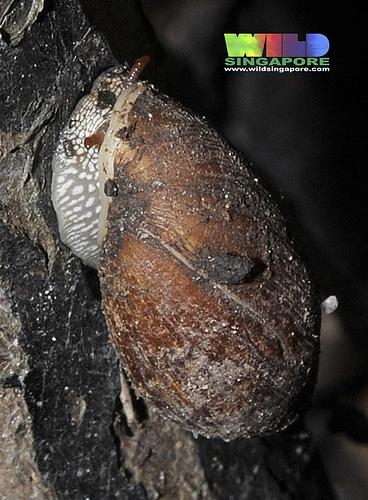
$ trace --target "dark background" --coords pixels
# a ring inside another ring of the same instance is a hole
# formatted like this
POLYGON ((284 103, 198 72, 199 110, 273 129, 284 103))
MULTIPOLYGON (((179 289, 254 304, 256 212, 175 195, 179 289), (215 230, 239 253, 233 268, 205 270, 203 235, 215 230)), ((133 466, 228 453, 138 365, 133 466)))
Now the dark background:
MULTIPOLYGON (((323 296, 332 292, 339 297, 340 314, 356 342, 366 349, 366 332, 368 319, 367 266, 368 243, 367 224, 368 210, 362 147, 364 140, 363 92, 361 86, 361 73, 364 69, 362 34, 363 12, 358 1, 343 5, 333 2, 300 1, 170 0, 141 0, 140 6, 161 47, 161 56, 155 58, 144 76, 165 87, 167 92, 199 113, 206 115, 225 136, 254 163, 254 167, 286 206, 288 216, 303 244, 323 296), (325 34, 330 39, 330 73, 271 73, 224 73, 223 62, 226 53, 223 32, 312 32, 325 34)), ((137 38, 137 52, 131 56, 133 61, 145 48, 139 41, 140 34, 130 32, 122 2, 106 0, 102 10, 100 1, 83 0, 83 7, 90 21, 105 34, 116 56, 125 61, 124 38, 133 36, 137 38)))

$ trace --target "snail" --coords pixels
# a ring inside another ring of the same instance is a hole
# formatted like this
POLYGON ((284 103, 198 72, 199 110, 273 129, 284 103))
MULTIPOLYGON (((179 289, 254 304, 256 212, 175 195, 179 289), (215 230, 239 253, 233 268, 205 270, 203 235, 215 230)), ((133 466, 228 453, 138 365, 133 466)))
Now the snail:
POLYGON ((134 390, 162 415, 175 421, 195 434, 226 439, 267 435, 284 429, 297 419, 308 402, 315 377, 319 347, 319 308, 306 266, 287 230, 285 221, 271 196, 261 184, 247 163, 206 121, 138 78, 147 60, 141 57, 130 70, 124 66, 111 67, 97 79, 88 95, 81 99, 61 135, 53 159, 52 199, 57 216, 61 239, 86 264, 98 269, 103 307, 111 337, 134 390))

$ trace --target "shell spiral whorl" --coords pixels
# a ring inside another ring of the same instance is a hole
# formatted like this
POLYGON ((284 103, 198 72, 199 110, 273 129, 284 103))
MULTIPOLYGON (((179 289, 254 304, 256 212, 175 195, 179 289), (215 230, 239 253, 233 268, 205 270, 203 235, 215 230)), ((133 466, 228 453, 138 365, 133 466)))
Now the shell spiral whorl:
POLYGON ((130 78, 123 68, 112 69, 97 80, 89 96, 81 100, 62 135, 54 159, 53 199, 63 241, 88 264, 98 268, 104 309, 110 333, 134 388, 138 394, 150 401, 164 416, 172 418, 190 431, 210 437, 234 438, 268 434, 284 428, 296 419, 309 397, 315 376, 319 345, 319 311, 306 267, 289 237, 283 217, 250 169, 206 122, 169 98, 158 93, 148 84, 136 81, 136 65, 130 78), (97 106, 101 99, 105 107, 97 106))

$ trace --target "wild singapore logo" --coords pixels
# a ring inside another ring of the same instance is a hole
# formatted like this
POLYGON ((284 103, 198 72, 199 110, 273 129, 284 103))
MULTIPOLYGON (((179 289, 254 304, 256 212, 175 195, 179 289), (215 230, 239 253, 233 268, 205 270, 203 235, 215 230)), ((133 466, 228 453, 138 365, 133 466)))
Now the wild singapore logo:
POLYGON ((225 58, 224 71, 254 71, 287 73, 309 71, 330 71, 330 59, 326 56, 330 47, 329 39, 324 35, 317 33, 308 33, 304 35, 291 33, 284 34, 276 33, 250 34, 246 33, 224 33, 228 58, 225 58))

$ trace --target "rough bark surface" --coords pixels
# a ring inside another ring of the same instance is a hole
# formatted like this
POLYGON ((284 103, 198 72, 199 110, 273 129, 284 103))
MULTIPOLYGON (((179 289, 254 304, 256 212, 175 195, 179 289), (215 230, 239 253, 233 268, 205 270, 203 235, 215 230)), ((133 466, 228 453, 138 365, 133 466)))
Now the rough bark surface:
MULTIPOLYGON (((0 499, 120 499, 167 498, 255 499, 330 498, 329 488, 304 432, 297 431, 265 440, 244 440, 228 443, 216 440, 195 439, 170 422, 159 419, 149 408, 144 417, 129 428, 119 402, 120 384, 118 359, 110 343, 101 307, 96 274, 83 266, 59 241, 55 217, 50 200, 51 160, 56 139, 77 101, 89 89, 96 76, 115 61, 107 42, 91 28, 76 0, 45 1, 0 2, 0 386, 1 436, 0 499)), ((126 47, 127 59, 133 51, 126 47)))

